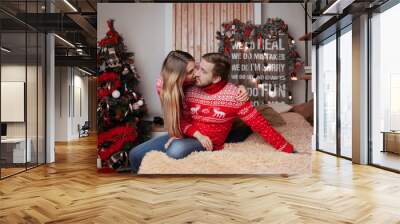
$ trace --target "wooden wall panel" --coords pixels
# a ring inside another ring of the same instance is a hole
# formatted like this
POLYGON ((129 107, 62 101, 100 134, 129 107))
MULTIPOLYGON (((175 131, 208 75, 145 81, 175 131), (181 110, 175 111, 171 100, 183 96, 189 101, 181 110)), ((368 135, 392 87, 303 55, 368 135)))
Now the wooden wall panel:
POLYGON ((244 22, 249 21, 254 22, 254 3, 174 3, 173 8, 173 45, 176 50, 181 50, 186 51, 193 55, 197 61, 200 59, 201 55, 211 52, 217 52, 219 43, 216 39, 216 32, 221 29, 222 23, 231 21, 236 18, 244 22))
POLYGON ((215 37, 214 28, 214 13, 213 8, 214 10, 214 4, 207 4, 207 20, 208 18, 207 25, 207 52, 213 52, 214 50, 214 35, 215 37))
POLYGON ((188 36, 187 34, 188 42, 188 52, 194 52, 194 6, 189 6, 188 9, 188 29, 187 28, 188 36))
POLYGON ((181 23, 182 25, 181 9, 181 5, 183 4, 174 4, 176 5, 174 14, 175 18, 175 49, 182 49, 181 39, 182 35, 182 28, 181 23))
POLYGON ((227 4, 220 4, 220 23, 222 24, 223 21, 227 21, 228 16, 227 15, 227 4))
POLYGON ((201 31, 201 4, 199 3, 195 3, 194 8, 195 8, 194 13, 194 36, 195 48, 193 54, 194 57, 196 58, 200 58, 201 54, 201 31))
POLYGON ((234 18, 241 18, 241 13, 240 15, 241 9, 241 3, 237 3, 239 4, 234 4, 234 8, 233 15, 234 13, 234 18))
MULTIPOLYGON (((207 24, 208 20, 207 15, 207 4, 201 4, 201 14, 200 23, 201 29, 199 34, 196 34, 201 36, 201 52, 199 52, 199 57, 200 55, 201 56, 203 52, 208 52, 207 47, 207 24)), ((197 58, 199 59, 201 57, 197 58)))
POLYGON ((216 37, 216 33, 219 29, 220 31, 221 24, 220 13, 221 15, 220 3, 215 3, 214 6, 214 23, 213 38, 214 42, 213 43, 213 49, 214 51, 218 51, 218 47, 219 41, 214 37, 216 37))
POLYGON ((227 4, 227 21, 231 21, 234 17, 233 13, 234 9, 234 4, 227 4))
POLYGON ((254 23, 254 9, 253 5, 247 4, 246 3, 247 7, 247 21, 252 20, 254 23))
POLYGON ((189 37, 188 32, 188 25, 189 27, 188 21, 189 17, 188 12, 188 4, 182 4, 181 7, 181 45, 181 50, 189 52, 188 51, 188 41, 189 37))

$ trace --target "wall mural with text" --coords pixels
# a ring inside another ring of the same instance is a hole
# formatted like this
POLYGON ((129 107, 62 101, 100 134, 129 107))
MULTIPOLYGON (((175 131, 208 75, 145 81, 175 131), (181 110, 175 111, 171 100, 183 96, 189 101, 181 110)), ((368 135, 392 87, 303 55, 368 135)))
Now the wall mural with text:
POLYGON ((277 102, 284 102, 289 103, 291 97, 290 84, 289 80, 296 80, 298 72, 302 69, 303 65, 295 46, 295 41, 288 33, 288 26, 284 21, 278 18, 269 18, 265 24, 255 25, 250 22, 244 23, 236 19, 231 22, 222 24, 222 31, 217 31, 217 38, 220 42, 219 51, 223 53, 231 58, 232 66, 230 81, 237 84, 242 84, 248 88, 250 99, 255 106, 261 104, 277 102))

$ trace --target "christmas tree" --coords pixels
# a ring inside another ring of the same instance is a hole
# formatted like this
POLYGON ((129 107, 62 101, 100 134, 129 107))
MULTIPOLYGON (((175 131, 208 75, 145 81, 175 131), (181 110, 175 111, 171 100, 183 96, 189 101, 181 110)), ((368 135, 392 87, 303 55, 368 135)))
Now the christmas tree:
POLYGON ((121 171, 129 169, 128 151, 138 144, 148 139, 146 128, 142 127, 144 123, 141 119, 145 114, 146 110, 144 99, 137 90, 138 83, 140 78, 134 66, 134 54, 127 51, 126 47, 123 42, 123 38, 114 30, 113 19, 106 22, 109 29, 105 38, 98 42, 97 63, 98 63, 97 92, 97 116, 98 138, 97 146, 98 158, 98 167, 102 172, 114 170, 121 171))

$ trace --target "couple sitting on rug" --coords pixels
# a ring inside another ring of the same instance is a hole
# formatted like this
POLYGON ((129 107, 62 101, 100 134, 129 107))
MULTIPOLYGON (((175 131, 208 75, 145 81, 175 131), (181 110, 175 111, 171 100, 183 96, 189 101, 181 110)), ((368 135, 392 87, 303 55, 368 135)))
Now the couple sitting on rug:
POLYGON ((227 82, 231 67, 230 59, 221 53, 209 53, 202 56, 199 68, 195 67, 194 58, 188 53, 180 51, 171 51, 164 61, 161 72, 162 76, 157 82, 157 87, 164 113, 165 124, 169 134, 152 139, 137 146, 130 151, 129 155, 132 171, 137 174, 142 160, 146 153, 152 150, 164 151, 168 156, 177 159, 183 158, 195 151, 210 151, 223 149, 234 119, 238 117, 251 127, 253 131, 257 132, 270 144, 278 150, 288 153, 294 152, 292 145, 285 140, 256 109, 248 99, 248 95, 243 87, 237 87, 233 84, 227 82))

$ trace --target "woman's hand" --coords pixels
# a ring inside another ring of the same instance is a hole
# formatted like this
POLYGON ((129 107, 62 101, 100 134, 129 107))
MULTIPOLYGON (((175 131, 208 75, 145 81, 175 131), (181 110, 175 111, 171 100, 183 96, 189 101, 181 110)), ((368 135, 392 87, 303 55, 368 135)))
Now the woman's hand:
POLYGON ((176 139, 180 139, 177 137, 170 137, 166 144, 165 143, 164 148, 167 149, 170 145, 172 142, 173 141, 176 139))
POLYGON ((244 85, 239 85, 238 88, 238 93, 236 99, 241 102, 247 102, 249 100, 249 96, 247 90, 244 85))
POLYGON ((207 151, 211 151, 213 148, 213 144, 211 140, 208 136, 203 135, 198 131, 196 131, 193 136, 198 140, 207 151))

